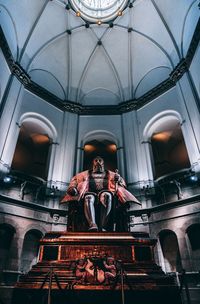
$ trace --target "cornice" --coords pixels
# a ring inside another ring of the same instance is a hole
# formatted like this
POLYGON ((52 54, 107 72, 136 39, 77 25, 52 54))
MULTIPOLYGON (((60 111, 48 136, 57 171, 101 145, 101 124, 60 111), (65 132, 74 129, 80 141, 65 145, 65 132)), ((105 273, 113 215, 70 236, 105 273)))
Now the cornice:
POLYGON ((181 60, 175 68, 170 74, 169 76, 169 80, 171 80, 175 85, 176 83, 179 79, 181 79, 184 74, 188 69, 187 63, 185 59, 181 59, 181 60))
POLYGON ((0 202, 3 203, 14 205, 16 206, 25 208, 39 211, 48 213, 53 214, 55 213, 60 215, 61 216, 65 216, 69 213, 68 212, 67 210, 59 209, 52 208, 41 205, 27 201, 16 199, 12 197, 7 196, 3 194, 0 194, 0 202))
POLYGON ((31 79, 30 77, 26 72, 17 62, 13 62, 11 66, 10 64, 10 69, 12 74, 26 87, 29 87, 27 86, 31 83, 31 79))
MULTIPOLYGON (((149 215, 165 211, 181 207, 181 206, 185 206, 193 204, 199 204, 200 202, 200 195, 198 194, 196 195, 190 196, 190 197, 171 202, 163 203, 159 205, 148 208, 142 209, 130 210, 129 213, 131 215, 140 216, 145 213, 149 215)), ((199 210, 196 211, 200 212, 199 210)))
MULTIPOLYGON (((200 194, 176 201, 165 203, 152 207, 133 210, 128 211, 129 215, 140 216, 142 216, 142 214, 147 214, 149 217, 152 213, 153 214, 161 212, 165 212, 168 210, 174 209, 182 206, 186 206, 194 204, 199 204, 200 200, 200 194)), ((65 216, 68 214, 68 210, 50 208, 45 206, 17 199, 1 194, 0 195, 0 200, 3 204, 4 203, 30 209, 52 214, 56 213, 57 214, 61 216, 65 216)), ((196 211, 199 213, 199 210, 196 211)))
POLYGON ((13 57, 10 49, 4 34, 2 28, 0 24, 0 46, 7 63, 9 68, 13 67, 12 66, 15 62, 14 58, 13 57))
MULTIPOLYGON (((185 59, 188 67, 189 68, 191 63, 193 59, 199 44, 200 40, 200 17, 196 26, 195 31, 192 38, 187 54, 185 59)), ((200 8, 200 2, 199 4, 199 10, 200 8)))
POLYGON ((186 57, 181 59, 177 65, 166 80, 162 82, 139 98, 123 102, 118 105, 102 106, 97 105, 89 106, 84 106, 78 103, 61 99, 36 83, 32 81, 30 77, 17 61, 15 62, 4 34, 2 29, 0 25, 0 46, 12 74, 16 76, 26 89, 31 92, 43 99, 49 103, 63 111, 74 113, 80 115, 118 115, 135 110, 137 110, 141 108, 150 102, 157 97, 166 92, 170 89, 174 87, 188 69, 189 68, 198 46, 200 39, 200 21, 199 19, 192 39, 186 57))
POLYGON ((120 104, 123 113, 128 112, 133 110, 137 110, 141 108, 153 100, 157 97, 166 92, 170 89, 174 87, 176 84, 175 82, 170 79, 170 76, 169 78, 162 82, 152 89, 143 95, 139 98, 131 101, 127 101, 120 104))

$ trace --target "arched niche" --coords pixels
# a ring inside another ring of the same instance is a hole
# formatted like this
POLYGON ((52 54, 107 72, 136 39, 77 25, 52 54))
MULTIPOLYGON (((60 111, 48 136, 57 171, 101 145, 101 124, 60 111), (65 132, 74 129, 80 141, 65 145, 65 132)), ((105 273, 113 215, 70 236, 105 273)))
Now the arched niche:
POLYGON ((20 270, 25 273, 29 271, 32 266, 32 265, 36 264, 38 255, 39 247, 39 240, 40 240, 42 236, 42 232, 38 230, 34 229, 30 230, 25 234, 23 243, 21 259, 21 265, 20 270))
POLYGON ((192 260, 193 266, 195 271, 199 271, 200 259, 200 224, 193 224, 189 226, 186 231, 187 237, 189 241, 189 249, 192 260))
POLYGON ((151 156, 152 167, 154 178, 155 179, 181 170, 190 168, 191 166, 181 126, 181 120, 179 115, 175 112, 166 112, 154 117, 149 123, 146 128, 144 132, 144 136, 146 137, 146 140, 149 144, 149 152, 151 156))
POLYGON ((17 142, 11 166, 11 169, 22 172, 26 174, 35 176, 46 180, 48 175, 49 166, 51 151, 51 145, 53 141, 56 133, 52 131, 47 122, 36 115, 27 115, 21 119, 20 128, 17 142))
POLYGON ((117 141, 115 137, 110 133, 109 132, 105 132, 95 131, 97 132, 92 132, 85 137, 83 141, 83 170, 91 169, 92 167, 92 161, 96 156, 100 156, 104 159, 105 167, 106 169, 114 171, 118 167, 117 150, 117 141))
POLYGON ((83 169, 85 170, 89 168, 90 170, 91 168, 92 161, 96 156, 100 156, 104 159, 105 167, 105 168, 114 171, 117 167, 117 148, 115 143, 111 141, 107 140, 97 141, 99 140, 91 140, 93 141, 86 142, 84 146, 84 154, 83 169))
POLYGON ((162 251, 162 253, 164 261, 165 271, 168 272, 177 272, 181 271, 182 267, 181 259, 180 254, 177 237, 175 233, 173 231, 169 230, 164 230, 159 233, 159 239, 162 251))
MULTIPOLYGON (((7 265, 9 265, 9 261, 10 251, 11 246, 15 232, 16 232, 14 227, 8 224, 1 224, 0 227, 0 274, 2 270, 6 270, 7 269, 7 265)), ((3 279, 0 275, 0 281, 3 279)))

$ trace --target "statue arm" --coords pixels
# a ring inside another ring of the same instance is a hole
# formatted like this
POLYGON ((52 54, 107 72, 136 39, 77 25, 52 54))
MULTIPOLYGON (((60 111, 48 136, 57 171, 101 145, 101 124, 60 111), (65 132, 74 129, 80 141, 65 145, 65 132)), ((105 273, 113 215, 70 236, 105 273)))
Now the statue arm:
POLYGON ((70 182, 69 186, 64 197, 61 201, 61 203, 63 203, 73 201, 79 201, 87 189, 88 182, 87 177, 88 171, 84 171, 84 172, 79 173, 72 178, 70 182))
POLYGON ((119 185, 126 188, 126 184, 123 178, 120 176, 120 178, 118 182, 119 185))
POLYGON ((82 196, 85 192, 87 188, 88 182, 88 172, 87 170, 82 172, 76 175, 71 179, 70 184, 67 190, 67 194, 68 194, 75 197, 76 196, 82 197, 82 196))
POLYGON ((115 171, 114 179, 115 183, 121 186, 126 188, 126 184, 123 178, 119 175, 118 170, 115 171))
POLYGON ((77 188, 78 184, 77 178, 75 175, 70 182, 70 184, 67 190, 67 193, 72 196, 77 196, 78 194, 79 193, 77 188))

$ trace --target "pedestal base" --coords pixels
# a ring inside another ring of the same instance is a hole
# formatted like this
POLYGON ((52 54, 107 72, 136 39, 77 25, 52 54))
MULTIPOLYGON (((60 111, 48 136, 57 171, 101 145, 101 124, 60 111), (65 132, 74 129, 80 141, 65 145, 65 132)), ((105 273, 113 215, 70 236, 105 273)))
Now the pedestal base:
POLYGON ((21 276, 19 281, 16 286, 13 300, 13 304, 23 303, 38 304, 38 303, 59 304, 65 303, 98 304, 102 303, 106 304, 127 303, 146 304, 167 303, 170 301, 177 304, 180 303, 178 290, 173 277, 165 275, 159 266, 155 264, 154 260, 153 251, 156 241, 143 234, 121 233, 81 233, 59 232, 52 232, 47 234, 40 242, 40 249, 39 262, 30 270, 28 274, 21 276))

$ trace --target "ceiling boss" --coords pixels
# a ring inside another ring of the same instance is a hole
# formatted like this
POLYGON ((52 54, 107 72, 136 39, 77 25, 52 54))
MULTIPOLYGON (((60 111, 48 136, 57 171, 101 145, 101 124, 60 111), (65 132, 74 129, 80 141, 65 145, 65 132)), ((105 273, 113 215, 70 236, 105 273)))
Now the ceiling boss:
POLYGON ((70 0, 71 3, 78 16, 80 16, 88 21, 100 23, 98 22, 106 22, 118 16, 122 15, 122 11, 125 7, 128 1, 126 0, 70 0))

